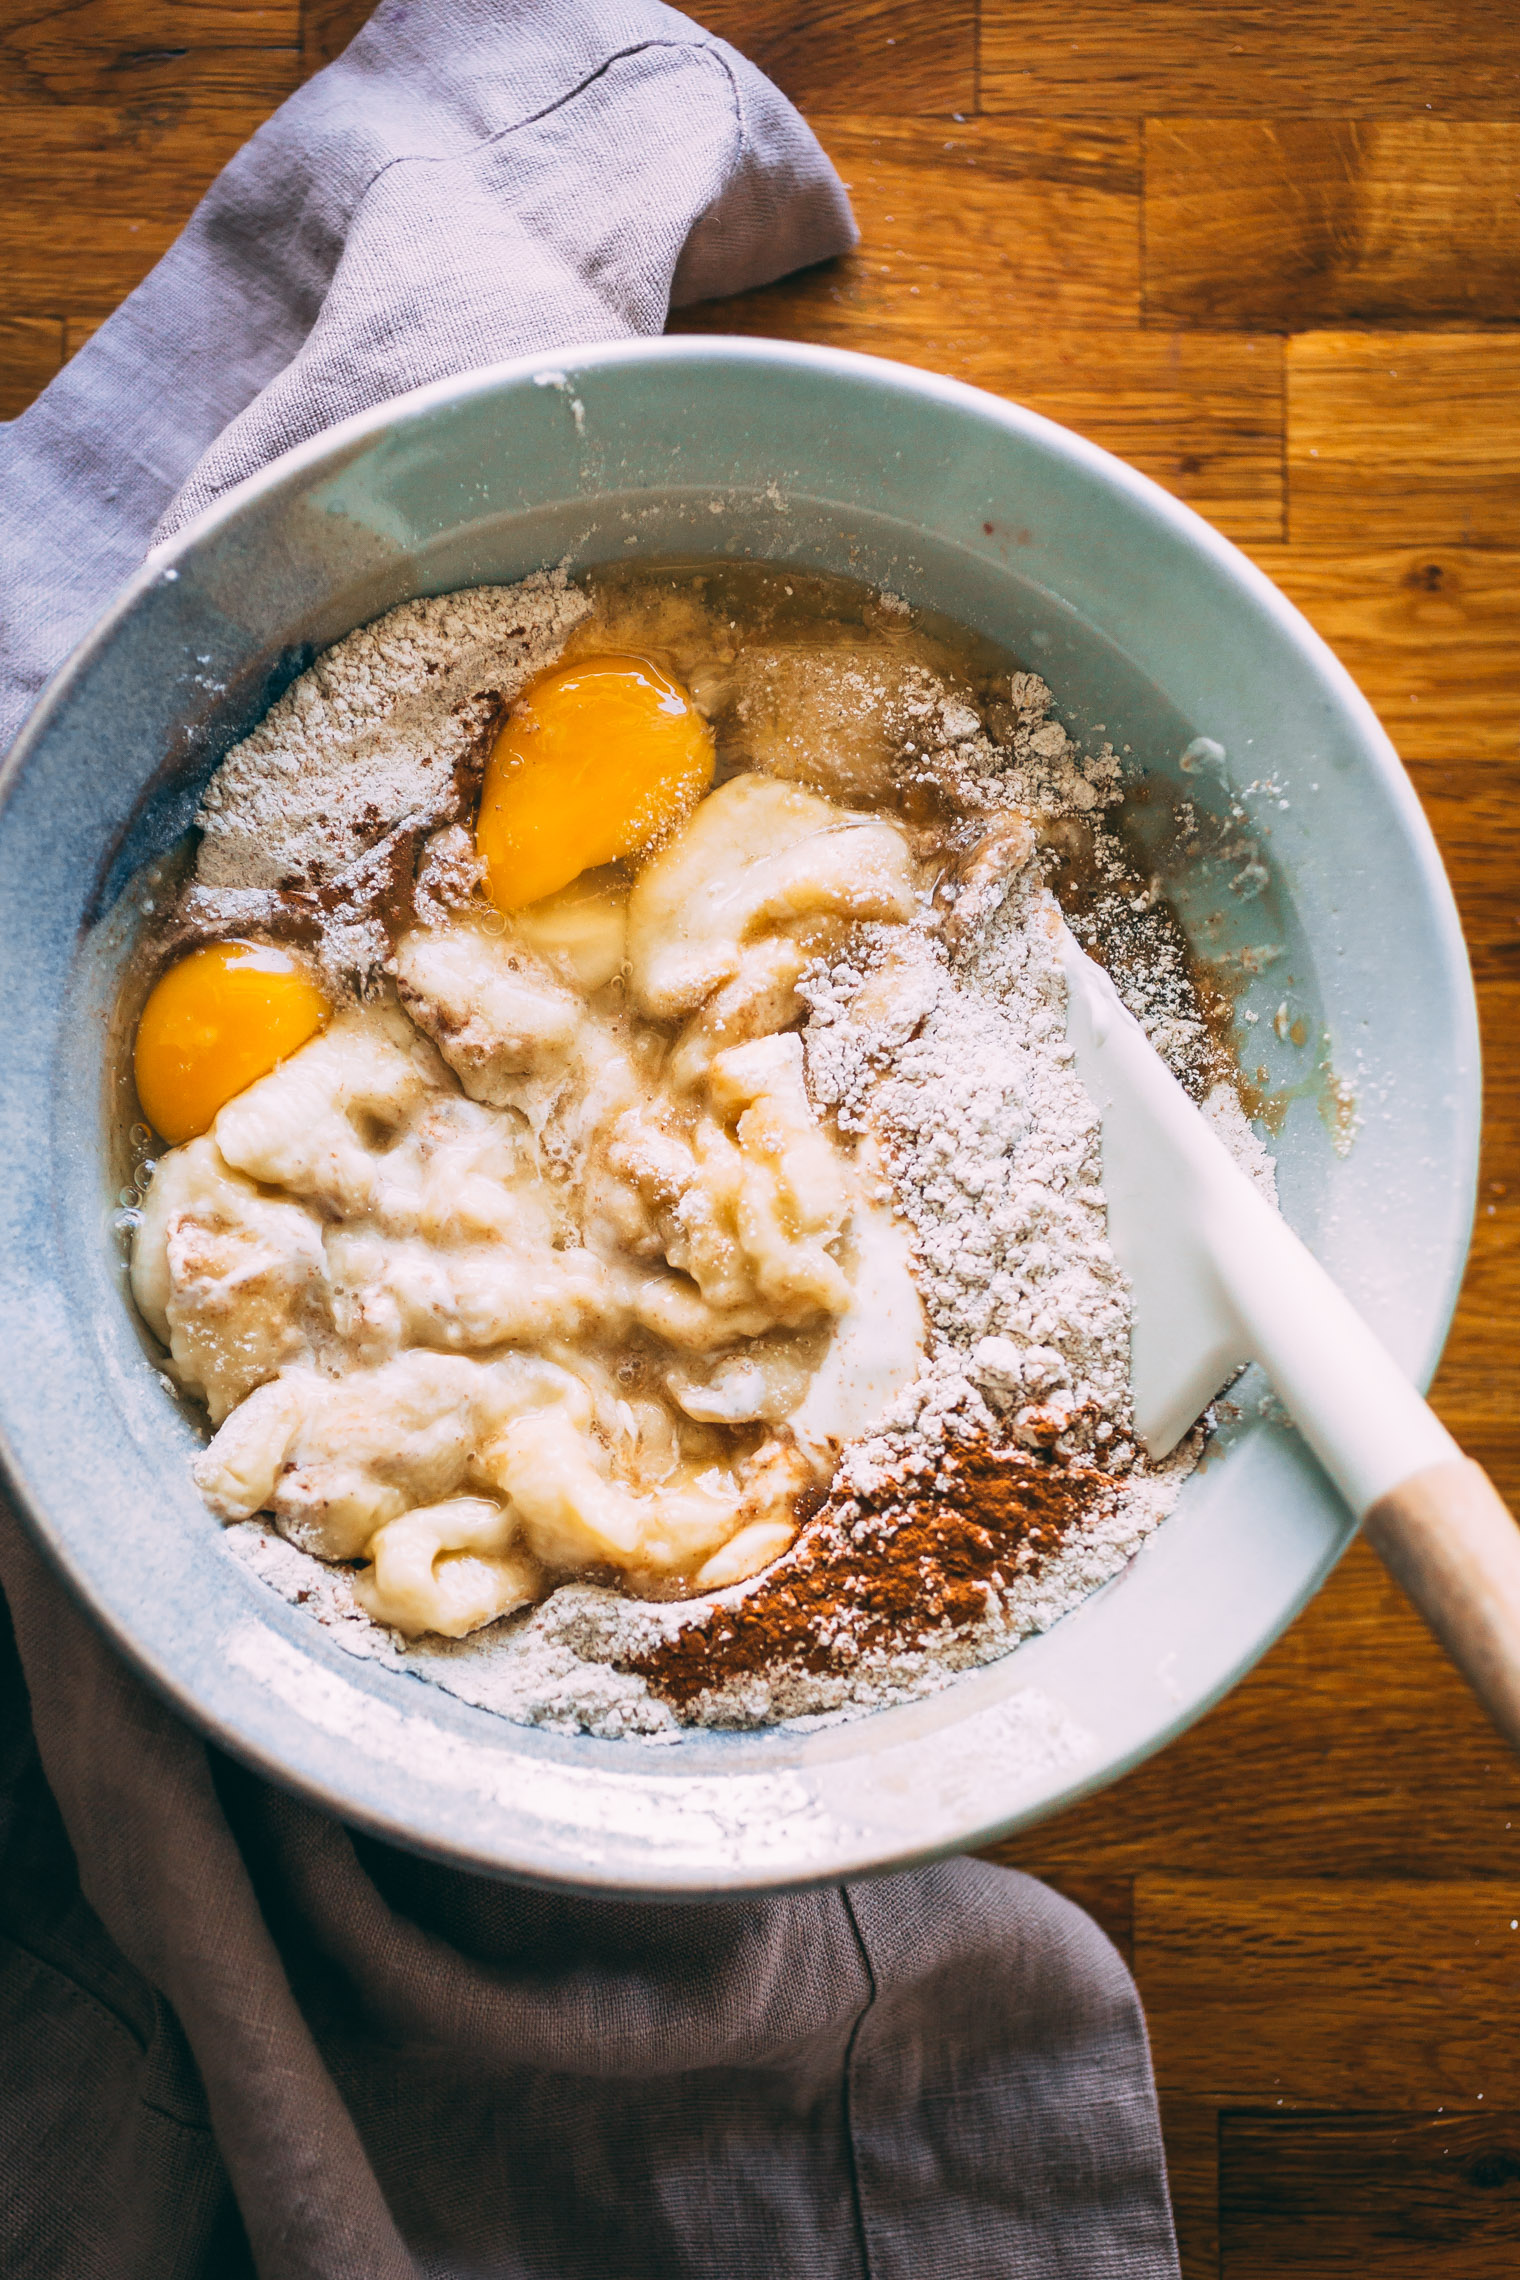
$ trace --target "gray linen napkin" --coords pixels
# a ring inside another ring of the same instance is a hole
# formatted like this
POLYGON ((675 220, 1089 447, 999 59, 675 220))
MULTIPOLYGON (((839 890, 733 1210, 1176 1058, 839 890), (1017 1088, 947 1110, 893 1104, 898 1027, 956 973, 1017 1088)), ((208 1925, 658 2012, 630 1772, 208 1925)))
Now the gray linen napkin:
POLYGON ((22 417, 0 432, 0 752, 7 748, 44 682, 92 623, 148 546, 275 455, 352 413, 435 378, 548 348, 662 331, 670 305, 745 289, 852 247, 857 235, 842 185, 803 120, 756 69, 725 44, 654 0, 386 0, 340 60, 294 95, 225 169, 170 252, 22 417))
MULTIPOLYGON (((1176 2266, 1143 2018, 1123 1963, 1082 1913, 1028 1879, 976 1862, 769 1901, 657 1907, 545 1897, 422 1863, 359 1836, 234 1766, 180 1724, 98 1638, 0 1502, 0 1567, 20 1654, 0 1640, 0 2267, 10 2280, 466 2280, 1046 2280, 1170 2280, 1176 2266)), ((407 385, 518 352, 661 328, 669 299, 737 290, 853 242, 844 194, 805 126, 751 66, 682 18, 641 0, 573 7, 526 0, 388 0, 346 56, 289 103, 227 170, 165 261, 0 444, 0 741, 151 539, 292 442, 407 385)))

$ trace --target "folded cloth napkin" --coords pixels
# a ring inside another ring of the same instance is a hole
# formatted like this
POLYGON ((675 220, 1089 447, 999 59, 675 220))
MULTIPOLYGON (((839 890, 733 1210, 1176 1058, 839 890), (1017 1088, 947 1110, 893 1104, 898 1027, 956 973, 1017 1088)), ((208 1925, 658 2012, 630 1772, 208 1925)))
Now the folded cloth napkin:
MULTIPOLYGON (((0 2267, 10 2280, 465 2280, 1035 2280, 1159 2280, 1177 2270, 1142 2014, 1123 1963, 1082 1913, 1028 1878, 969 1860, 832 1891, 712 1905, 633 1905, 534 1894, 418 1861, 350 1831, 240 1769, 185 1729, 99 1639, 0 1505, 0 1570, 16 1632, 0 1649, 0 2267)), ((223 174, 172 252, 0 444, 0 741, 148 543, 283 448, 397 389, 506 355, 660 329, 670 300, 744 288, 854 242, 844 193, 803 122, 743 59, 684 19, 644 0, 387 0, 345 56, 288 103, 223 174)))
POLYGON ((0 753, 8 746, 43 683, 139 562, 156 527, 165 535, 267 460, 349 414, 439 377, 550 348, 662 331, 670 305, 749 288, 852 247, 857 235, 842 184, 799 115, 749 62, 672 10, 645 0, 387 0, 339 61, 292 97, 225 169, 170 252, 23 417, 0 433, 0 753))

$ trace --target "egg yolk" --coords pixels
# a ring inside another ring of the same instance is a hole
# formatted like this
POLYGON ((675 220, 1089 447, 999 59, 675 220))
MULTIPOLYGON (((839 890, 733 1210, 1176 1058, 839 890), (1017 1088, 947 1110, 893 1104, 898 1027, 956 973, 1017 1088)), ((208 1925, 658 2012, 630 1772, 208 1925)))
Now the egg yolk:
POLYGON ((583 870, 640 853, 683 819, 711 782, 714 764, 713 736, 684 689, 646 659, 629 655, 593 656, 539 678, 516 705, 499 734, 486 771, 476 836, 494 901, 502 911, 517 911, 570 884, 583 870))
POLYGON ((223 1105, 306 1043, 329 1019, 331 1007, 303 967, 287 953, 269 944, 229 940, 191 952, 161 977, 150 993, 139 1021, 134 1052, 134 1079, 145 1120, 169 1143, 177 1144, 206 1132, 223 1105))

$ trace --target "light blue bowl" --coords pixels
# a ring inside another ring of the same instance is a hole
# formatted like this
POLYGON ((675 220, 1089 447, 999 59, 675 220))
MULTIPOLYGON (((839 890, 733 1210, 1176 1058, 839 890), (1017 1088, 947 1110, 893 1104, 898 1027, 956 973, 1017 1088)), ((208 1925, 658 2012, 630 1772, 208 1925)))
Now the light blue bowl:
POLYGON ((209 769, 312 653, 399 600, 553 564, 749 553, 876 581, 993 636, 1048 677, 1075 727, 1094 726, 1205 801, 1225 797, 1210 770, 1179 773, 1181 754, 1201 734, 1224 746, 1235 791, 1268 832, 1276 888, 1255 901, 1197 891, 1188 914, 1214 948, 1281 949, 1245 998, 1281 1076, 1298 1064, 1270 1031, 1283 996, 1327 1037, 1363 1118, 1350 1154, 1339 1158, 1311 1097, 1295 1102, 1277 1146, 1287 1213, 1416 1375, 1432 1372, 1458 1288, 1472 1210, 1480 1111, 1475 1012, 1458 921, 1432 839, 1391 746, 1343 669, 1271 583, 1192 513, 1118 461, 1034 415, 968 388, 876 360, 782 344, 692 339, 615 345, 448 381, 344 424, 235 490, 144 569, 51 685, 5 769, 0 825, 4 1024, 0 1430, 19 1499, 55 1562, 120 1647, 196 1725, 238 1756, 357 1825, 462 1865, 591 1890, 732 1892, 841 1877, 987 1841, 1112 1779, 1182 1730, 1251 1666, 1322 1580, 1349 1537, 1348 1517, 1293 1433, 1253 1413, 1130 1569, 1044 1637, 923 1702, 808 1734, 694 1735, 664 1749, 521 1729, 344 1651, 229 1556, 186 1471, 195 1440, 125 1302, 109 1137, 122 1101, 120 979, 141 913, 126 882, 183 832, 209 769))

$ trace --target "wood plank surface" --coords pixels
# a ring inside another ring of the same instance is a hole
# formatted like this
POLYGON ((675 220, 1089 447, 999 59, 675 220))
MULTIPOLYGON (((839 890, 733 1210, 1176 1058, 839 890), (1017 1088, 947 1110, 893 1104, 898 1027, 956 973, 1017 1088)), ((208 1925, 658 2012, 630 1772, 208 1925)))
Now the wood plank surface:
POLYGON ((65 332, 61 318, 0 318, 0 420, 16 417, 58 371, 64 358, 65 332))
POLYGON ((829 342, 949 374, 1029 406, 1127 460, 1203 513, 1240 544, 1270 541, 1282 534, 1281 344, 1270 337, 1047 329, 972 322, 949 313, 933 335, 880 309, 880 287, 865 273, 844 268, 730 303, 679 313, 671 330, 720 331, 829 342))
POLYGON ((976 110, 977 14, 975 0, 945 0, 941 6, 904 5, 902 0, 711 0, 687 11, 754 60, 792 100, 811 112, 867 109, 884 114, 910 113, 969 114, 976 110))
POLYGON ((1398 332, 1308 332, 1286 343, 1288 535, 1299 542, 1520 546, 1520 333, 1398 332))
POLYGON ((1089 1875, 1077 1868, 1046 1879, 1097 1922, 1127 1963, 1133 1964, 1133 1878, 1128 1876, 1089 1875))
MULTIPOLYGON (((1520 11, 1513 0, 1093 0, 1081 10, 1034 0, 714 0, 705 17, 800 101, 849 182, 864 236, 857 255, 678 323, 841 343, 957 374, 1063 420, 1152 473, 1249 549, 1345 659, 1404 754, 1448 865, 1477 975, 1487 1077, 1484 1149, 1472 1259, 1434 1397, 1456 1434, 1520 1501, 1520 11)), ((1371 1554, 1356 1544, 1313 1604, 1237 1690, 1163 1754, 1100 1796, 999 1849, 1085 1906, 1134 1963, 1151 2024, 1185 2280, 1485 2280, 1520 2264, 1520 1772, 1371 1554)), ((0 0, 0 417, 18 411, 171 240, 213 172, 292 85, 340 52, 367 13, 355 0, 0 0)))
POLYGON ((1371 2113, 1226 2112, 1217 2117, 1220 2265, 1230 2280, 1342 2280, 1371 2271, 1388 2280, 1426 2280, 1432 2269, 1459 2268, 1464 2280, 1513 2280, 1520 2241, 1520 2112, 1486 2111, 1420 2116, 1371 2113))
POLYGON ((6 134, 0 138, 0 213, 25 214, 28 226, 8 241, 0 276, 0 315, 104 316, 133 288, 178 234, 201 193, 284 93, 282 62, 268 85, 249 89, 240 103, 193 108, 164 122, 146 113, 84 104, 8 107, 6 134), (70 197, 56 195, 60 178, 70 181, 70 197))
POLYGON ((1463 787, 1481 799, 1500 772, 1499 764, 1520 759, 1520 550, 1328 544, 1250 545, 1251 558, 1289 595, 1345 663, 1378 712, 1405 761, 1439 763, 1460 775, 1463 787))
POLYGON ((1165 2091, 1160 2094, 1160 2113, 1183 2280, 1217 2280, 1220 2268, 1219 2204, 1220 2192, 1219 2149, 1220 2112, 1214 2101, 1189 2098, 1165 2091))
POLYGON ((1520 1885, 1512 1878, 1489 1881, 1210 1879, 1141 1875, 1134 1886, 1135 1974, 1148 2007, 1157 2084, 1169 2094, 1240 2102, 1243 2087, 1261 2085, 1284 2103, 1363 2110, 1396 2109, 1412 2077, 1424 2085, 1432 2107, 1520 2106, 1520 1885))
MULTIPOLYGON (((945 0, 942 6, 903 5, 901 0, 709 0, 709 5, 685 10, 756 63, 794 102, 810 110, 868 109, 881 115, 971 113, 976 110, 977 0, 945 0)), ((304 0, 305 63, 309 72, 334 59, 368 17, 369 0, 304 0)))
POLYGON ((1075 9, 1061 0, 982 0, 980 95, 983 109, 1065 116, 1397 117, 1434 111, 1457 118, 1520 116, 1520 14, 1507 0, 1393 0, 1097 0, 1075 9))
POLYGON ((1145 1875, 1218 1877, 1226 1867, 1250 1889, 1262 1878, 1514 1878, 1520 1900, 1520 1771, 1494 1740, 1455 1673, 1370 1552, 1358 1542, 1298 1622, 1226 1701, 1155 1759, 1100 1795, 997 1849, 999 1857, 1054 1880, 1145 1875))
POLYGON ((6 0, 0 11, 0 102, 25 106, 48 102, 117 106, 179 107, 241 99, 252 78, 272 87, 268 57, 278 54, 280 93, 295 85, 301 21, 296 0, 115 0, 6 0))
POLYGON ((1511 121, 1457 121, 1428 117, 1404 120, 1310 119, 1159 119, 1145 130, 1145 304, 1148 322, 1281 331, 1370 325, 1512 325, 1520 316, 1520 235, 1513 226, 1520 189, 1520 126, 1511 121))
POLYGON ((303 76, 309 76, 336 58, 369 18, 372 0, 300 0, 300 41, 303 76))
MULTIPOLYGON (((971 334, 1023 332, 1037 311, 1040 329, 1136 330, 1140 322, 1141 149, 1138 129, 1017 121, 929 121, 828 113, 811 121, 849 191, 863 240, 859 253, 743 300, 747 306, 791 308, 791 295, 817 310, 820 323, 882 327, 920 344, 971 334)), ((736 310, 726 301, 681 318, 713 329, 736 310)))

